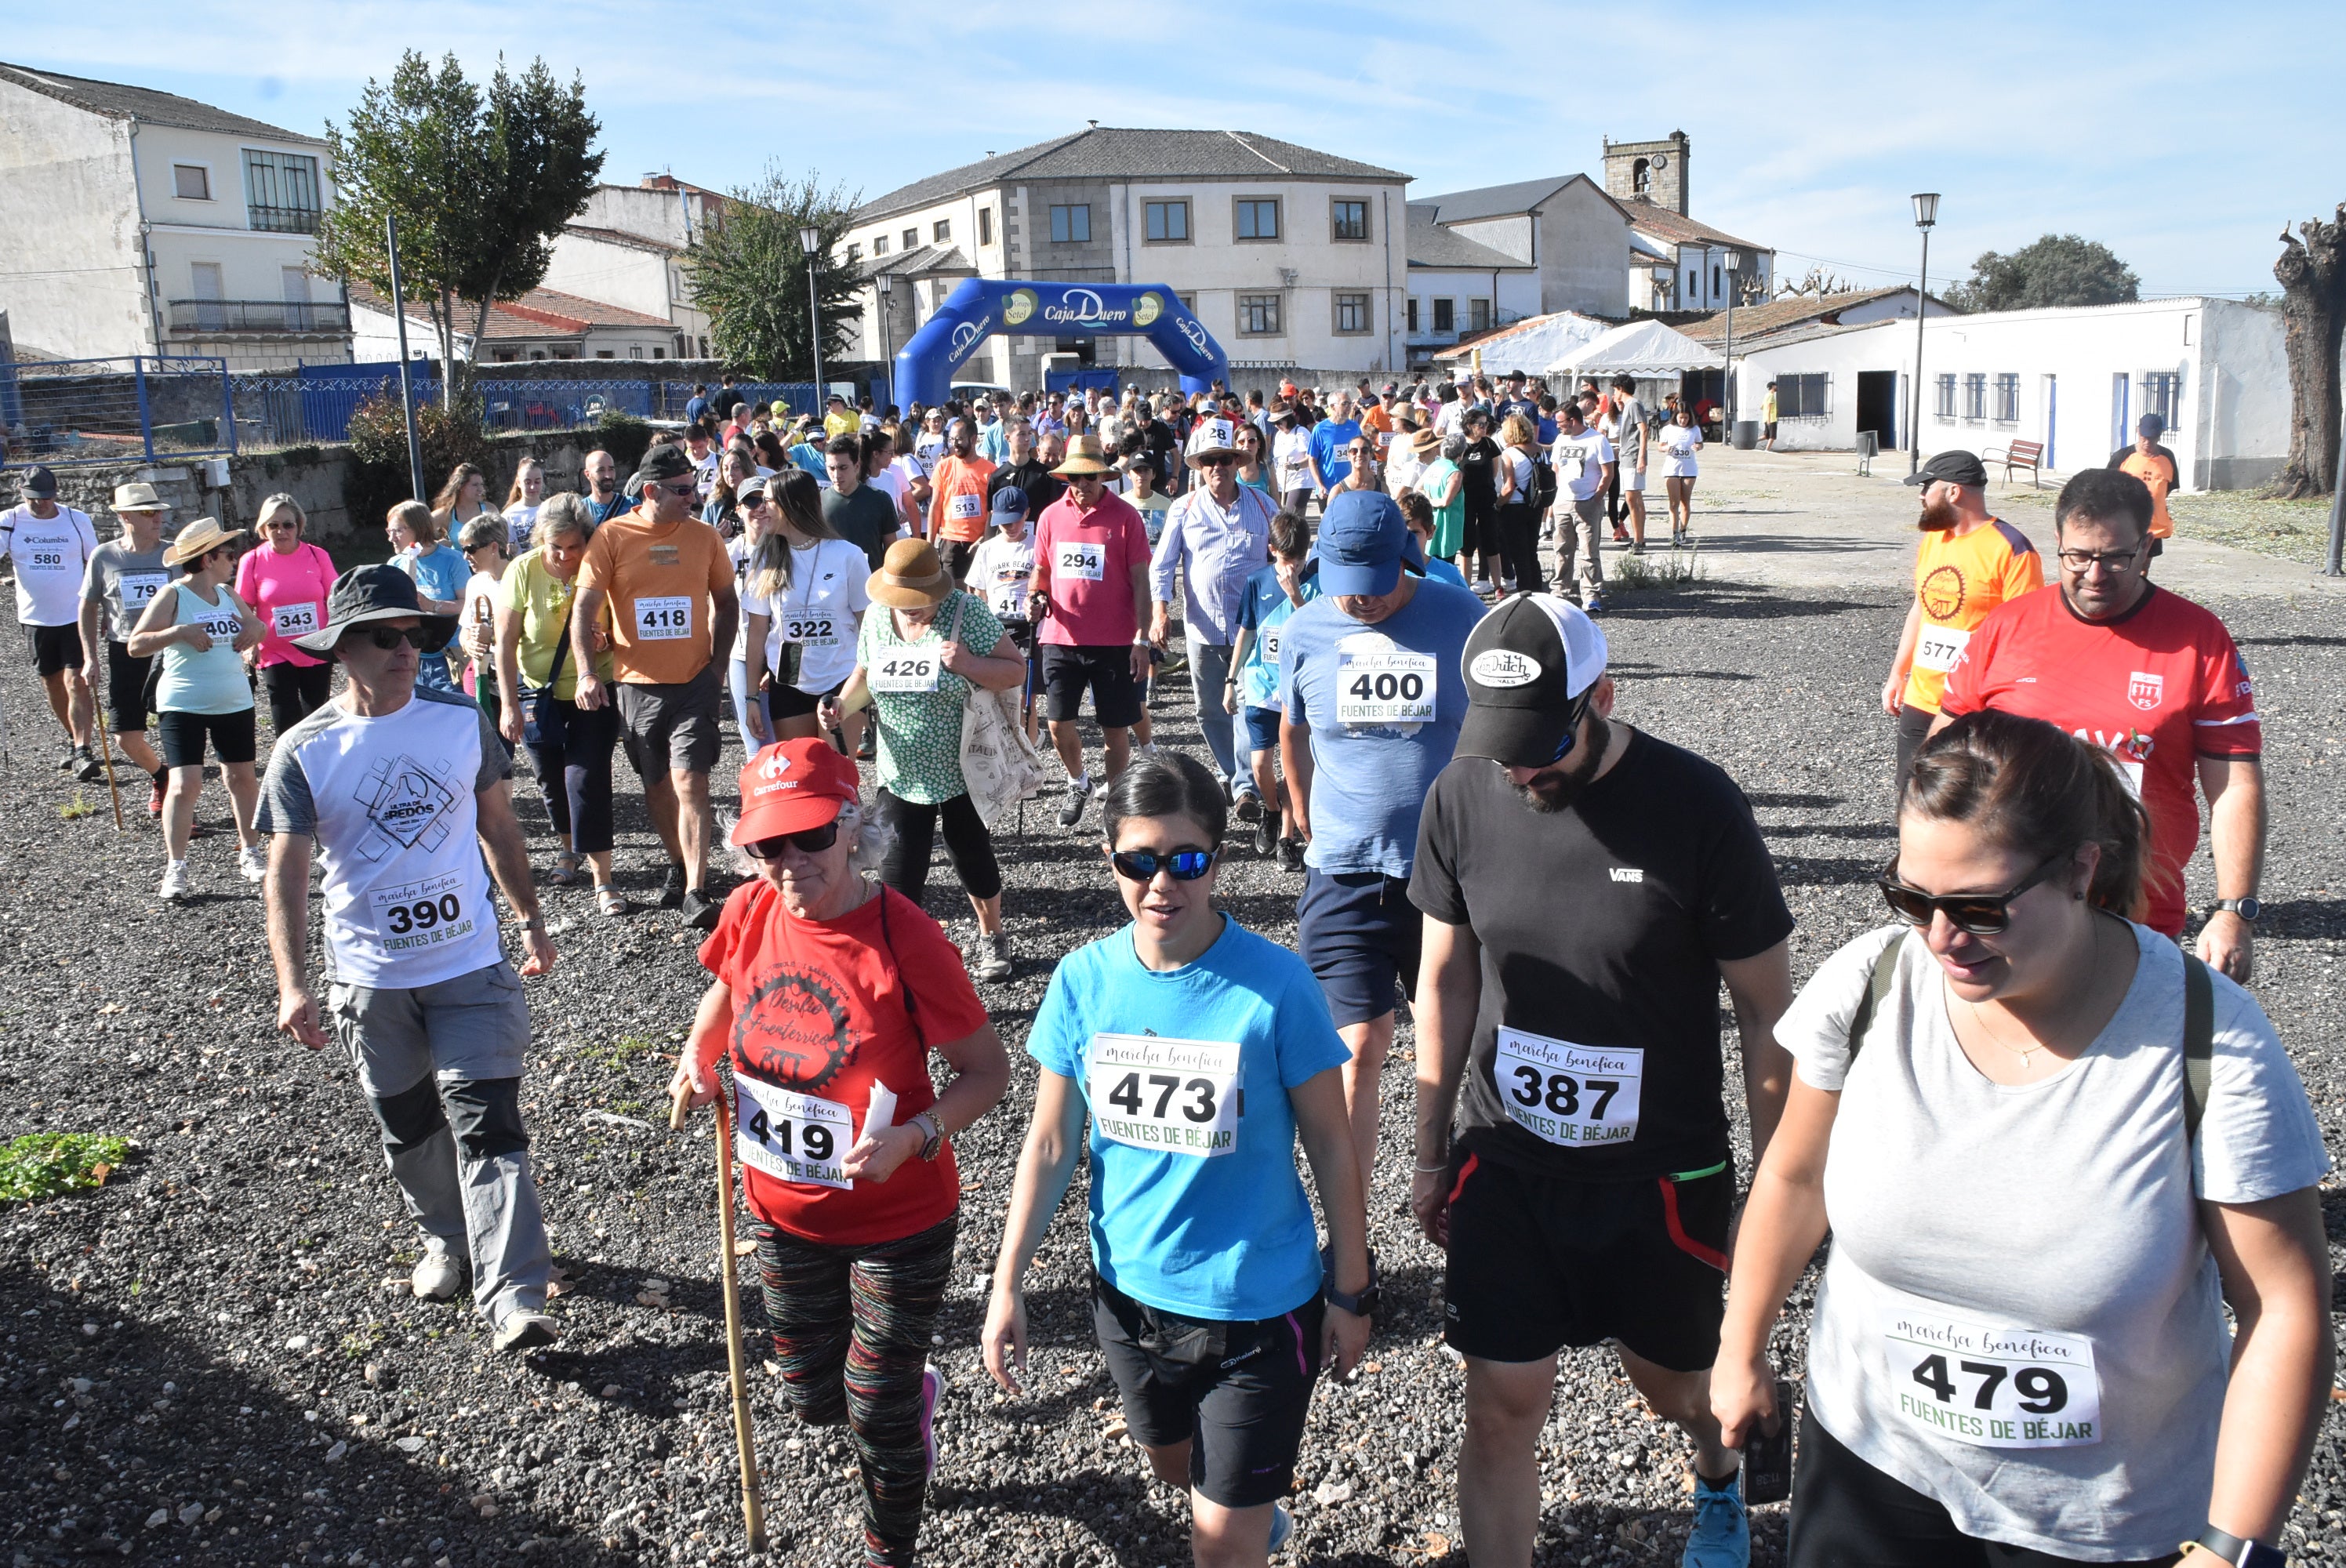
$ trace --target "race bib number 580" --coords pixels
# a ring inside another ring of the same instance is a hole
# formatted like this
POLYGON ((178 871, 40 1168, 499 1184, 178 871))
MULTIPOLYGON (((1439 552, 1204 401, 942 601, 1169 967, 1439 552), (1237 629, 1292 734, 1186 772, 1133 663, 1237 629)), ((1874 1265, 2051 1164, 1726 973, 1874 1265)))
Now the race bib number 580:
POLYGON ((1891 1376, 1880 1397, 1902 1420, 1935 1437, 1991 1448, 2065 1448, 2100 1442, 2098 1382, 2090 1337, 2072 1333, 1998 1327, 1927 1312, 1898 1309, 1886 1313, 1882 1328, 1891 1376))
POLYGON ((1103 1137, 1149 1152, 1213 1157, 1234 1152, 1240 1108, 1240 1048, 1238 1044, 1105 1033, 1094 1035, 1087 1070, 1087 1093, 1094 1119, 1103 1137))
POLYGON ((1544 1140, 1561 1146, 1584 1147, 1627 1143, 1636 1137, 1641 1101, 1643 1050, 1592 1047, 1501 1026, 1494 1035, 1494 1077, 1500 1102, 1511 1121, 1544 1140))

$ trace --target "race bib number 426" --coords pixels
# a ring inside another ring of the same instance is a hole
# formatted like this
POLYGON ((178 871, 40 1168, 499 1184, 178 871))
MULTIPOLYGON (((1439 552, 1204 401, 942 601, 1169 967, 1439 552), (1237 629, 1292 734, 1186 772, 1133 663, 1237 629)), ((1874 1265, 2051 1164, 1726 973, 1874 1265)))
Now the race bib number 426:
POLYGON ((1567 1148, 1630 1143, 1636 1136, 1641 1100, 1643 1050, 1592 1047, 1501 1026, 1494 1035, 1494 1079, 1500 1101, 1510 1120, 1545 1141, 1567 1148))
POLYGON ((854 1143, 852 1112, 843 1105, 736 1075, 736 1153, 742 1162, 780 1181, 846 1189, 853 1184, 843 1173, 843 1161, 854 1143))
POLYGON ((1238 1044, 1105 1033, 1094 1035, 1087 1070, 1087 1092, 1095 1121, 1103 1137, 1137 1149, 1197 1156, 1218 1156, 1234 1152, 1240 1108, 1240 1048, 1238 1044))
POLYGON ((901 648, 892 650, 872 666, 867 674, 868 684, 873 692, 901 694, 937 692, 942 667, 940 651, 933 649, 918 650, 901 648))
POLYGON ((1932 1435, 1982 1447, 2030 1449, 2086 1446, 2101 1441, 2098 1382, 2090 1337, 2070 1333, 1996 1327, 1927 1312, 1892 1310, 1882 1322, 1890 1377, 1882 1397, 1902 1420, 1932 1435))
POLYGON ((415 881, 371 891, 368 899, 382 952, 385 957, 420 952, 469 938, 477 927, 476 913, 464 905, 465 874, 450 872, 415 881))

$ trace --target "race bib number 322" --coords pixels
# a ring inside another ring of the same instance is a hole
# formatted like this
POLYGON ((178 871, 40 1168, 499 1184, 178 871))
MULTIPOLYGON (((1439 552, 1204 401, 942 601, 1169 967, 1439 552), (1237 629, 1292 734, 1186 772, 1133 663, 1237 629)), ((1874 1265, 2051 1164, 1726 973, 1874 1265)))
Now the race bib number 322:
POLYGON ((1998 1327, 1923 1311, 1899 1309, 1886 1312, 1882 1326, 1890 1374, 1881 1397, 1901 1420, 1934 1437, 1982 1447, 2027 1449, 2087 1446, 2101 1441, 2098 1386, 2091 1338, 2072 1333, 1998 1327))
POLYGON ((1628 1143, 1636 1137, 1641 1100, 1643 1049, 1592 1047, 1501 1026, 1494 1034, 1494 1079, 1500 1101, 1509 1120, 1545 1141, 1565 1147, 1586 1147, 1628 1143))
POLYGON ((1087 1067, 1087 1091, 1092 1114, 1101 1135, 1113 1142, 1152 1152, 1200 1156, 1227 1156, 1234 1151, 1240 1109, 1240 1047, 1238 1044, 1105 1033, 1094 1035, 1087 1067))

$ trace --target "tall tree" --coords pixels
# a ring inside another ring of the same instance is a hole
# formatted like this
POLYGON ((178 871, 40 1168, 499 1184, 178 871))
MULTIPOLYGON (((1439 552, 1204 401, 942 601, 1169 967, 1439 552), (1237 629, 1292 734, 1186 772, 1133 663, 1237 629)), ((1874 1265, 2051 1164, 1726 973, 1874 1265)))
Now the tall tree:
POLYGON ((2283 291, 2280 305, 2284 325, 2284 345, 2293 393, 2288 458, 2270 494, 2283 499, 2326 494, 2334 487, 2341 435, 2341 343, 2346 326, 2346 203, 2341 203, 2334 220, 2308 219, 2300 225, 2301 239, 2284 229, 2280 236, 2284 249, 2274 268, 2283 291))
POLYGON ((1975 260, 1973 279, 1948 290, 1947 301, 1959 311, 1971 311, 2099 305, 2136 301, 2139 296, 2139 278, 2106 247, 2075 235, 2047 235, 2008 256, 1986 251, 1975 260))
POLYGON ((370 80, 347 125, 326 127, 337 191, 335 205, 320 224, 317 256, 321 269, 391 293, 384 217, 398 217, 403 281, 410 295, 426 304, 439 343, 444 400, 453 406, 470 380, 455 352, 460 331, 477 343, 485 331, 492 302, 517 299, 540 284, 550 263, 553 239, 587 201, 605 158, 593 146, 600 125, 586 109, 582 81, 561 85, 539 59, 516 77, 500 61, 485 92, 467 79, 453 54, 435 66, 410 50, 385 85, 370 80))
POLYGON ((812 173, 793 178, 770 166, 757 181, 731 191, 719 221, 701 226, 684 260, 696 303, 711 316, 710 335, 719 359, 738 370, 773 380, 811 380, 813 374, 808 267, 799 231, 810 223, 821 232, 812 288, 821 321, 823 358, 833 364, 844 342, 846 324, 860 318, 861 266, 845 256, 846 234, 859 197, 837 186, 824 191, 812 173))

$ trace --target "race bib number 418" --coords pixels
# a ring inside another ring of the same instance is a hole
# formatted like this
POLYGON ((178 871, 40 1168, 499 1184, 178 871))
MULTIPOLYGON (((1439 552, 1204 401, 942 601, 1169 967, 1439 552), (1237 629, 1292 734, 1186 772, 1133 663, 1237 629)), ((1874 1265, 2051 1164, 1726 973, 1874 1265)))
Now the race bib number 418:
POLYGON ((1494 1077, 1500 1102, 1511 1121, 1545 1141, 1565 1147, 1587 1147, 1628 1143, 1636 1137, 1641 1100, 1643 1049, 1592 1047, 1501 1026, 1494 1035, 1494 1077))
POLYGON ((693 626, 693 600, 687 596, 660 596, 638 598, 634 601, 637 636, 643 640, 671 640, 690 638, 693 626))
POLYGON ((2097 1380, 2091 1338, 2072 1333, 1998 1327, 1927 1312, 1895 1309, 1886 1314, 1882 1325, 1890 1376, 1882 1396, 1900 1420, 1937 1438, 1992 1448, 2064 1448, 2095 1444, 2102 1441, 2097 1380))
POLYGON ((1094 1119, 1103 1137, 1149 1152, 1214 1157, 1234 1152, 1240 1108, 1240 1048, 1238 1044, 1105 1033, 1094 1035, 1087 1070, 1087 1092, 1094 1119))

